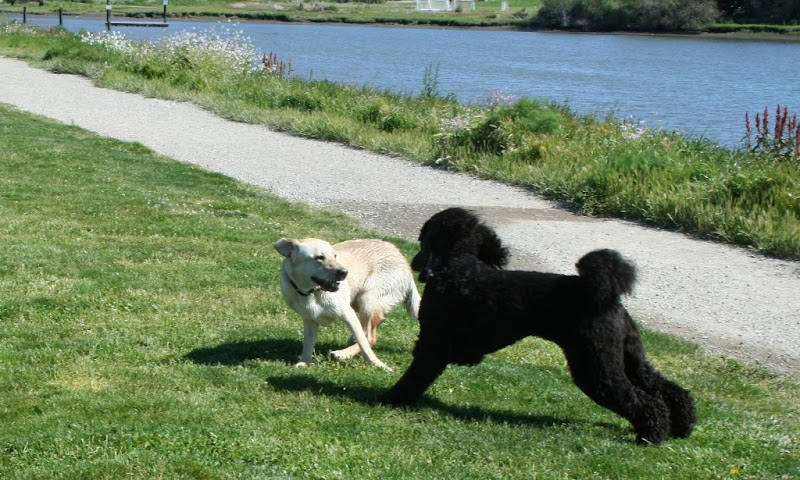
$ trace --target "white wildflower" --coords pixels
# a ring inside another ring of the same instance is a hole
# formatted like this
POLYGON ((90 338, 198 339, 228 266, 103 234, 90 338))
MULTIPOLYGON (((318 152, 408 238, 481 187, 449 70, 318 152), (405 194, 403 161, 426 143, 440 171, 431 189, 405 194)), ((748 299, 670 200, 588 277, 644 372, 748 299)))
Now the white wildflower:
POLYGON ((641 138, 647 134, 647 130, 645 126, 643 121, 635 122, 630 117, 620 122, 619 127, 625 137, 629 139, 637 139, 641 138))

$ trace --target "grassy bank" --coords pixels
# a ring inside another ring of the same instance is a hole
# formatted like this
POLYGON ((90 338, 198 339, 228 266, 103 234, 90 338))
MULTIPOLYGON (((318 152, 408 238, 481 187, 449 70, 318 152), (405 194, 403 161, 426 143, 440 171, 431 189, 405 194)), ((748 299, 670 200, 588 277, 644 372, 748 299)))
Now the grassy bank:
MULTIPOLYGON (((169 19, 230 19, 242 21, 307 22, 364 24, 421 25, 443 27, 537 29, 550 28, 583 31, 592 30, 591 23, 578 18, 587 13, 585 9, 575 12, 574 25, 568 27, 562 24, 563 13, 555 22, 537 16, 542 6, 542 0, 487 0, 457 4, 453 11, 431 11, 428 0, 420 0, 419 10, 416 0, 387 0, 363 1, 333 0, 326 2, 307 2, 303 0, 261 0, 242 2, 227 0, 171 0, 168 7, 169 19)), ((68 16, 92 16, 101 17, 105 15, 105 0, 48 0, 41 5, 32 1, 0 2, 0 12, 20 14, 25 7, 29 15, 57 15, 59 11, 68 16)), ((713 23, 699 30, 728 39, 733 36, 744 38, 777 39, 788 41, 800 41, 800 26, 787 24, 782 25, 741 23, 713 23)), ((112 0, 114 18, 160 18, 163 11, 162 0, 112 0)), ((649 32, 665 32, 654 24, 649 28, 632 25, 606 25, 597 25, 597 31, 637 31, 637 27, 649 32)), ((597 12, 596 21, 606 21, 615 16, 612 12, 597 12)), ((614 3, 597 4, 612 8, 614 3)))
POLYGON ((767 34, 777 34, 782 38, 795 38, 800 37, 800 25, 780 25, 758 24, 745 24, 723 23, 712 24, 708 31, 710 33, 719 33, 723 34, 736 33, 767 34))
MULTIPOLYGON (((372 405, 370 400, 394 382, 408 362, 418 327, 404 314, 395 312, 384 326, 376 352, 397 370, 388 374, 358 359, 339 365, 326 360, 302 370, 291 367, 301 349, 301 321, 281 302, 278 279, 281 258, 270 245, 278 237, 312 235, 337 240, 369 235, 344 217, 293 205, 225 177, 165 159, 136 144, 117 142, 0 106, 0 215, 3 219, 0 258, 0 477, 8 479, 177 478, 409 478, 553 479, 564 478, 728 478, 786 479, 797 477, 800 384, 790 379, 703 354, 693 345, 645 331, 646 346, 654 365, 695 393, 700 421, 692 437, 653 448, 638 447, 627 423, 594 404, 573 387, 561 353, 551 344, 531 338, 493 355, 477 368, 449 368, 415 410, 394 410, 372 405)), ((349 336, 341 324, 321 331, 319 351, 337 348, 349 336)), ((408 257, 415 245, 395 240, 408 257)))
POLYGON ((437 76, 433 66, 421 82, 420 95, 392 95, 374 90, 291 77, 289 64, 274 56, 254 70, 250 61, 257 55, 246 39, 229 32, 171 37, 161 45, 136 44, 114 35, 79 35, 7 25, 0 33, 0 53, 23 58, 55 71, 83 74, 104 86, 160 97, 192 101, 234 120, 268 125, 298 135, 345 143, 355 147, 400 155, 418 161, 514 184, 562 202, 583 213, 626 218, 749 247, 766 254, 800 258, 800 161, 797 150, 796 125, 774 139, 771 123, 768 130, 752 126, 748 144, 734 151, 710 143, 658 131, 648 130, 610 118, 579 118, 565 107, 527 99, 488 98, 478 104, 466 105, 437 95, 437 76))

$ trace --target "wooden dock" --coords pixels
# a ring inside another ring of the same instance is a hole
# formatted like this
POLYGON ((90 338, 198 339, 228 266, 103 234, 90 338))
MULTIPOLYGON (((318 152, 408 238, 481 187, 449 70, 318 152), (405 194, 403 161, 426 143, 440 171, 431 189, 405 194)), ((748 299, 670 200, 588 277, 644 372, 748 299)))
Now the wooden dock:
POLYGON ((168 27, 167 17, 168 13, 167 12, 168 0, 162 0, 163 4, 162 21, 134 20, 125 19, 119 20, 112 20, 112 7, 111 0, 106 0, 106 22, 107 30, 111 30, 112 27, 168 27))
POLYGON ((137 27, 168 27, 169 23, 165 22, 145 21, 123 20, 114 20, 107 22, 109 26, 137 27))

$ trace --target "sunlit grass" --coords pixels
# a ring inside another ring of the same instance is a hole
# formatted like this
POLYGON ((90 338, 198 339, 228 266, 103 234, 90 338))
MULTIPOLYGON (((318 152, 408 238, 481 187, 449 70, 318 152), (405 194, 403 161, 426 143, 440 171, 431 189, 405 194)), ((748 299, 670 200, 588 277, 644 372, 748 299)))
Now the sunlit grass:
MULTIPOLYGON (((488 357, 479 367, 450 367, 423 398, 418 409, 396 410, 373 405, 372 400, 395 381, 409 361, 418 328, 403 312, 394 312, 382 328, 376 353, 396 370, 389 374, 358 359, 339 364, 324 359, 304 370, 292 367, 301 350, 302 322, 281 300, 278 278, 281 258, 271 246, 281 236, 317 236, 335 241, 372 235, 341 215, 291 204, 228 178, 161 157, 140 146, 103 138, 0 106, 0 365, 0 478, 177 478, 482 478, 667 478, 794 478, 800 474, 797 461, 800 387, 796 381, 732 361, 704 356, 697 346, 665 335, 645 332, 645 346, 654 365, 692 391, 698 401, 698 426, 692 437, 651 448, 637 446, 628 423, 591 402, 572 384, 562 353, 554 344, 530 338, 488 357)), ((318 352, 340 347, 350 334, 339 324, 322 330, 318 352)), ((413 244, 391 238, 409 258, 416 251, 413 244)))

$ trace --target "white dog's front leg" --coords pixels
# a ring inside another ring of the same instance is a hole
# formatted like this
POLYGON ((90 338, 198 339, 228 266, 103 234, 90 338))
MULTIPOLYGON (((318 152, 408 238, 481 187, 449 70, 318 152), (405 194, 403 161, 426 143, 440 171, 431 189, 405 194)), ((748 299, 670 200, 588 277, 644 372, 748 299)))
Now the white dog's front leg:
MULTIPOLYGON (((343 318, 347 324, 356 340, 357 345, 360 346, 362 354, 374 365, 389 371, 393 370, 385 364, 374 354, 355 312, 351 309, 345 313, 343 318)), ((348 349, 343 350, 345 351, 330 352, 334 358, 341 359, 336 353, 347 351, 348 349)))
POLYGON ((311 320, 303 319, 304 323, 304 332, 302 352, 300 360, 295 366, 305 366, 312 363, 314 348, 317 340, 318 332, 318 324, 311 320))

